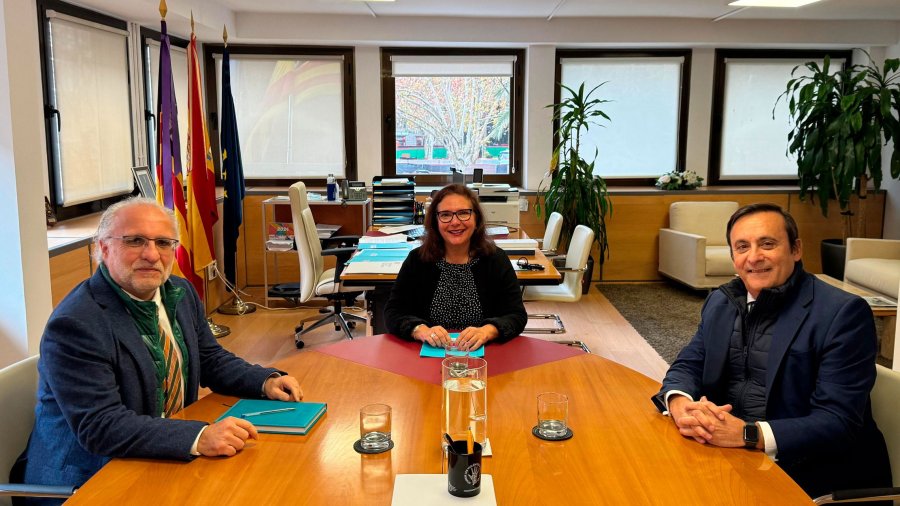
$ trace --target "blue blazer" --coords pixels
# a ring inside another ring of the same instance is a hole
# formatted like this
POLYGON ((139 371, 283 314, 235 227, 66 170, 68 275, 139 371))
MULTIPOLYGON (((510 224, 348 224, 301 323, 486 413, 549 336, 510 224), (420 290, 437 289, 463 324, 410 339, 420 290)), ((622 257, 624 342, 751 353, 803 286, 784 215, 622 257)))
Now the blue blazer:
MULTIPOLYGON (((81 485, 113 457, 129 457, 191 460, 190 449, 200 430, 207 422, 161 418, 156 399, 157 382, 152 358, 122 300, 98 269, 93 276, 79 285, 63 300, 50 317, 41 341, 35 424, 27 448, 18 465, 25 465, 25 483, 81 485)), ((185 406, 197 401, 198 387, 202 385, 224 394, 255 398, 261 397, 264 380, 276 370, 249 364, 221 347, 210 332, 202 303, 188 281, 172 276, 169 282, 187 291, 177 306, 176 317, 182 329, 189 357, 185 398, 185 406)))
MULTIPOLYGON (((886 486, 890 486, 890 472, 884 440, 872 417, 869 395, 875 380, 876 335, 872 313, 865 301, 827 284, 802 270, 798 275, 796 290, 785 299, 785 304, 772 328, 773 339, 767 360, 766 383, 766 418, 776 438, 778 463, 812 496, 843 486, 856 486, 855 478, 866 480, 866 474, 879 482, 887 471, 886 486)), ((659 410, 664 409, 663 396, 668 390, 682 390, 697 399, 704 395, 717 404, 727 404, 727 381, 728 341, 739 311, 720 289, 707 298, 698 331, 667 372, 661 391, 653 399, 659 410)))

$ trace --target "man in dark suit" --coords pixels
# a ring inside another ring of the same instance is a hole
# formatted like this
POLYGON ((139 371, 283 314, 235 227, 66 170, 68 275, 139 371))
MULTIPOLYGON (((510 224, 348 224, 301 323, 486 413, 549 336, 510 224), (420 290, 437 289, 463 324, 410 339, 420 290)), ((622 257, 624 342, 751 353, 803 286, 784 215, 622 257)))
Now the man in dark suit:
POLYGON ((707 298, 698 331, 667 372, 661 391, 652 399, 660 411, 670 415, 682 435, 707 444, 725 447, 745 447, 766 452, 813 498, 838 489, 891 486, 890 466, 883 437, 872 417, 869 395, 875 380, 876 338, 872 313, 865 301, 825 283, 803 270, 797 225, 790 215, 774 204, 754 204, 738 209, 728 222, 727 237, 738 278, 720 287, 707 298))
POLYGON ((189 460, 197 456, 233 456, 244 447, 245 441, 258 435, 250 421, 230 417, 212 424, 184 419, 176 413, 197 400, 199 385, 233 396, 299 401, 303 395, 297 380, 280 371, 250 364, 223 349, 210 333, 202 302, 188 281, 170 275, 175 259, 177 227, 173 213, 148 199, 130 199, 111 206, 102 216, 95 241, 95 254, 100 263, 96 273, 73 290, 53 312, 42 336, 35 424, 27 448, 17 464, 28 484, 81 485, 113 457, 130 457, 189 460))

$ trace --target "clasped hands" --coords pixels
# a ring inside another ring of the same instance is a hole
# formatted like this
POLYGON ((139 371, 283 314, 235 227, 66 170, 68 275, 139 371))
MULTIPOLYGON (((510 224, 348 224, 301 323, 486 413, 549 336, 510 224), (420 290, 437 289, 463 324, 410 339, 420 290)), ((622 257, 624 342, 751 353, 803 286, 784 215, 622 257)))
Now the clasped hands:
MULTIPOLYGON (((228 417, 206 427, 201 434, 197 444, 197 451, 203 456, 232 456, 245 447, 247 439, 258 439, 258 431, 248 419, 228 417)), ((303 393, 297 380, 290 376, 274 376, 267 379, 264 384, 263 391, 268 399, 287 401, 301 401, 303 393)))
POLYGON ((720 406, 710 401, 704 396, 698 401, 693 401, 687 397, 675 394, 669 400, 669 412, 679 431, 683 436, 692 438, 702 444, 708 443, 722 447, 744 447, 743 432, 745 422, 731 414, 732 405, 728 404, 720 406))
MULTIPOLYGON (((488 324, 480 327, 468 327, 459 332, 459 335, 456 340, 456 345, 458 349, 471 351, 477 349, 489 341, 494 339, 499 336, 499 331, 493 324, 488 324)), ((448 332, 444 327, 440 326, 429 327, 423 324, 418 326, 415 330, 412 336, 415 339, 429 344, 436 347, 443 348, 452 341, 448 332)))

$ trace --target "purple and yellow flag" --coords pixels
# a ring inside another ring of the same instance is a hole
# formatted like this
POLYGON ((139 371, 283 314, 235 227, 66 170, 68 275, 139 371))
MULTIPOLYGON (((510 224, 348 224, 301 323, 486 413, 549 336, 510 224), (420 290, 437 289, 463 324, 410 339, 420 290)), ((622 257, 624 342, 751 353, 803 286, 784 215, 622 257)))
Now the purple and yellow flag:
MULTIPOLYGON (((171 67, 170 46, 166 23, 164 18, 161 23, 160 53, 158 85, 157 128, 156 200, 169 209, 174 209, 180 232, 179 240, 182 245, 189 232, 187 224, 187 214, 183 183, 183 178, 180 148, 180 141, 177 117, 177 108, 173 76, 171 67)), ((180 265, 176 265, 176 274, 191 279, 181 272, 180 265)))

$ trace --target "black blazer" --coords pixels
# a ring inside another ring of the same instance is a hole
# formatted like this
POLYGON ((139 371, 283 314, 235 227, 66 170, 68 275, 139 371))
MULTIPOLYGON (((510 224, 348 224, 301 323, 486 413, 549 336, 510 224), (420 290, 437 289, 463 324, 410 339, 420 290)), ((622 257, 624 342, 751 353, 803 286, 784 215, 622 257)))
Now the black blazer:
MULTIPOLYGON (((492 254, 482 258, 471 266, 484 317, 480 325, 493 324, 500 334, 497 340, 503 342, 520 335, 526 325, 527 317, 518 280, 508 256, 499 248, 492 254)), ((393 334, 404 339, 412 339, 411 332, 419 324, 432 325, 429 320, 430 308, 440 277, 440 271, 436 263, 422 261, 418 249, 414 249, 402 265, 385 308, 384 315, 388 330, 393 334)))

